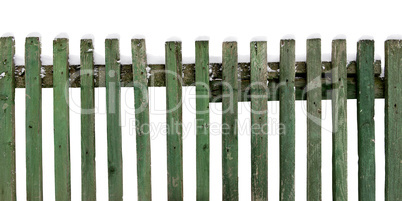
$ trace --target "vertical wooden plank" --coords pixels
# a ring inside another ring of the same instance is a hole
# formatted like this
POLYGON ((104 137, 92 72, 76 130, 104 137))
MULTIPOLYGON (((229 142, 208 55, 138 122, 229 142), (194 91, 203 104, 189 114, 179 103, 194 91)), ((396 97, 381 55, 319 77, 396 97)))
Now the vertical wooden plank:
POLYGON ((41 95, 41 62, 40 58, 41 52, 40 37, 27 37, 25 45, 25 61, 26 75, 25 79, 26 89, 26 174, 27 196, 27 200, 31 201, 38 200, 43 200, 43 189, 42 166, 42 125, 41 110, 42 106, 41 95))
POLYGON ((182 146, 182 73, 182 61, 181 42, 177 41, 170 41, 165 44, 166 74, 167 116, 167 152, 168 196, 168 200, 183 200, 183 169, 182 146))
POLYGON ((288 40, 281 40, 280 45, 280 85, 279 89, 280 109, 280 185, 280 201, 295 201, 295 40, 290 39, 288 40))
POLYGON ((359 200, 369 201, 371 200, 375 200, 375 142, 374 121, 374 45, 374 40, 362 40, 358 42, 357 49, 357 56, 356 60, 357 68, 357 106, 358 134, 358 147, 359 163, 358 174, 359 178, 358 182, 359 186, 359 200))
POLYGON ((94 87, 94 74, 93 41, 90 39, 82 39, 80 46, 80 59, 81 67, 80 71, 81 103, 81 170, 82 200, 89 201, 96 201, 96 172, 95 149, 95 118, 94 87))
POLYGON ((387 40, 385 43, 385 173, 386 171, 385 180, 385 200, 387 201, 402 200, 402 132, 402 87, 402 74, 401 70, 402 60, 402 40, 387 40))
POLYGON ((209 41, 196 41, 195 44, 196 59, 195 63, 196 73, 196 122, 197 126, 196 133, 196 162, 197 196, 197 200, 209 200, 209 166, 210 162, 209 135, 209 41))
POLYGON ((251 199, 257 201, 268 200, 268 130, 267 126, 268 118, 267 101, 268 103, 267 70, 267 41, 254 41, 250 43, 251 82, 251 199))
POLYGON ((0 167, 0 200, 5 200, 16 201, 16 184, 15 139, 15 92, 14 63, 15 43, 13 37, 2 37, 0 40, 0 106, 2 109, 0 112, 0 132, 1 130, 0 139, 0 161, 2 161, 0 167))
POLYGON ((64 38, 60 38, 53 41, 53 81, 54 113, 54 142, 55 174, 55 193, 57 201, 66 201, 71 200, 70 165, 70 147, 69 124, 69 65, 68 61, 69 55, 69 46, 68 39, 64 38))
POLYGON ((146 69, 147 65, 146 44, 144 39, 134 39, 131 41, 132 51, 132 58, 134 90, 135 106, 136 128, 137 168, 138 199, 139 200, 151 200, 151 155, 150 142, 149 119, 149 106, 147 73, 146 69))
POLYGON ((222 156, 223 200, 239 200, 238 189, 238 121, 238 73, 238 65, 237 42, 224 42, 222 49, 223 50, 222 57, 222 69, 223 67, 222 75, 223 77, 222 96, 222 156))
POLYGON ((342 39, 337 40, 333 40, 332 45, 332 121, 332 144, 333 142, 332 151, 332 177, 333 201, 346 201, 348 198, 347 173, 347 67, 346 40, 342 39))
POLYGON ((120 111, 120 64, 119 41, 118 39, 106 39, 105 44, 105 50, 106 88, 107 121, 107 130, 108 164, 108 172, 109 194, 109 200, 113 201, 122 200, 123 198, 123 185, 122 154, 121 122, 120 111))
POLYGON ((322 97, 321 84, 321 76, 322 72, 321 61, 321 39, 307 39, 307 55, 306 59, 307 77, 307 87, 306 85, 307 93, 307 200, 321 200, 321 101, 322 97))

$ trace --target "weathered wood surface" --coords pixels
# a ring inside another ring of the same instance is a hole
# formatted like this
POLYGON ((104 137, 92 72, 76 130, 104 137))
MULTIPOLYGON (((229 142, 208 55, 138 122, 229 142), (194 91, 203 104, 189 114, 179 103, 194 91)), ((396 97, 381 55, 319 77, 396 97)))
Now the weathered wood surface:
POLYGON ((0 159, 1 163, 0 166, 0 200, 16 201, 16 172, 15 149, 15 80, 13 75, 15 67, 14 66, 15 43, 13 37, 2 37, 0 40, 0 107, 2 108, 0 111, 0 159))
POLYGON ((333 142, 332 151, 332 176, 333 201, 348 201, 347 169, 347 87, 348 89, 347 80, 347 71, 346 67, 347 61, 346 44, 346 40, 334 40, 332 43, 332 77, 333 87, 332 94, 333 92, 332 101, 332 144, 333 142))
POLYGON ((295 88, 295 40, 281 40, 280 45, 280 66, 281 70, 280 79, 280 83, 284 83, 279 87, 280 93, 279 92, 280 103, 280 178, 280 201, 295 201, 295 88))
POLYGON ((107 141, 108 163, 108 173, 109 195, 109 201, 119 201, 123 200, 123 170, 122 147, 121 125, 120 98, 121 91, 120 90, 120 66, 119 39, 106 39, 105 44, 106 82, 106 95, 107 117, 107 141))
POLYGON ((268 200, 268 122, 268 108, 267 102, 268 98, 267 75, 267 41, 250 42, 251 78, 251 83, 254 83, 251 87, 251 200, 258 201, 268 200))
POLYGON ((385 174, 385 200, 387 201, 402 200, 402 125, 402 80, 402 73, 401 69, 402 63, 402 40, 389 40, 385 42, 385 84, 386 82, 385 91, 385 174))
MULTIPOLYGON (((210 102, 221 102, 222 88, 222 64, 218 63, 209 63, 210 93, 211 95, 210 102)), ((239 90, 240 102, 246 101, 250 101, 250 92, 249 88, 250 82, 250 63, 238 63, 238 69, 240 76, 241 83, 239 90)), ((270 90, 268 100, 279 100, 278 86, 279 80, 279 62, 268 62, 269 70, 267 76, 269 83, 268 85, 270 90)), ((162 64, 158 65, 148 64, 149 72, 147 72, 148 82, 148 86, 153 87, 162 87, 166 86, 165 81, 165 65, 162 64)), ((306 96, 302 96, 306 83, 306 62, 296 62, 295 67, 295 72, 296 100, 305 100, 306 96)), ((323 72, 322 88, 323 92, 322 96, 323 100, 331 100, 331 95, 332 83, 330 75, 332 67, 330 62, 322 62, 323 72)), ((352 61, 347 65, 348 85, 352 86, 348 88, 348 99, 356 99, 356 62, 352 61)), ((375 78, 375 98, 384 98, 384 79, 379 77, 381 73, 381 60, 376 60, 374 66, 375 78)), ((183 86, 195 86, 195 64, 185 64, 182 66, 183 78, 183 86)), ((133 78, 132 65, 121 65, 121 87, 133 87, 133 78)), ((94 81, 95 87, 105 87, 105 65, 94 65, 94 81)), ((69 69, 70 73, 70 87, 76 88, 80 86, 80 81, 79 72, 81 68, 79 65, 71 65, 69 69)), ((16 66, 15 72, 16 84, 17 88, 25 88, 25 71, 24 66, 16 66)), ((43 66, 46 74, 42 80, 42 88, 53 88, 52 73, 52 66, 43 66)))
POLYGON ((39 201, 43 200, 43 192, 42 149, 42 116, 41 85, 41 62, 40 58, 41 52, 41 48, 40 39, 37 37, 27 37, 25 45, 25 56, 26 72, 27 76, 25 84, 26 84, 26 161, 26 176, 27 196, 27 200, 32 201, 39 201))
POLYGON ((53 61, 54 65, 53 74, 54 85, 53 89, 54 109, 54 144, 55 178, 55 193, 57 201, 67 201, 71 200, 71 192, 70 149, 69 117, 69 89, 68 80, 69 72, 68 74, 69 43, 67 38, 60 38, 53 41, 53 61))
POLYGON ((134 77, 133 81, 134 85, 135 110, 136 126, 137 172, 138 200, 151 201, 151 152, 150 141, 149 102, 147 82, 147 73, 146 69, 147 65, 146 46, 144 39, 134 39, 131 41, 132 53, 132 58, 134 77))
POLYGON ((81 79, 81 140, 81 170, 82 200, 91 201, 96 201, 96 177, 95 144, 95 114, 94 81, 93 76, 94 76, 93 53, 93 42, 89 39, 81 39, 80 56, 81 69, 80 73, 81 79))
POLYGON ((224 42, 222 47, 223 75, 223 80, 225 84, 222 87, 222 92, 223 96, 222 101, 222 184, 223 200, 233 201, 235 200, 239 200, 238 185, 238 112, 238 74, 237 67, 238 61, 237 46, 237 42, 224 42))
POLYGON ((374 103, 375 99, 374 86, 374 40, 362 40, 358 42, 357 49, 357 81, 358 79, 357 87, 358 91, 357 98, 357 113, 358 135, 358 153, 359 159, 358 164, 359 166, 358 171, 359 181, 358 179, 359 200, 370 201, 370 200, 374 201, 375 199, 375 157, 375 140, 374 117, 374 103))
POLYGON ((166 102, 167 118, 167 165, 168 195, 168 200, 173 200, 178 201, 183 200, 183 164, 182 119, 182 84, 180 76, 182 73, 182 55, 181 42, 172 41, 170 42, 166 42, 165 47, 166 61, 168 73, 166 73, 166 96, 167 104, 166 102))
POLYGON ((196 196, 199 201, 205 200, 209 200, 209 175, 210 155, 209 132, 209 89, 208 91, 209 83, 209 41, 196 41, 195 45, 196 57, 196 126, 196 173, 197 191, 196 196))
POLYGON ((321 80, 321 73, 322 69, 321 64, 321 39, 307 39, 307 55, 306 59, 307 67, 307 84, 306 88, 307 102, 307 200, 312 201, 317 200, 317 201, 321 200, 321 151, 321 101, 322 97, 321 80))

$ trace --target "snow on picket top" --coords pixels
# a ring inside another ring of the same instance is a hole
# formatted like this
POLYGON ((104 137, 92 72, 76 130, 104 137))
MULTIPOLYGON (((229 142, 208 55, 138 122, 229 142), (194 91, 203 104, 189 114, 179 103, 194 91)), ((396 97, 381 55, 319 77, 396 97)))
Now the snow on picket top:
POLYGON ((182 41, 181 38, 180 38, 176 36, 173 36, 166 39, 167 42, 181 42, 182 41))
POLYGON ((64 32, 59 34, 53 39, 69 39, 69 37, 67 33, 64 32))
POLYGON ((41 34, 37 32, 31 32, 31 33, 26 36, 29 37, 35 37, 39 38, 40 41, 41 39, 41 34))
POLYGON ((133 36, 132 39, 146 39, 146 36, 145 35, 137 34, 133 36))
POLYGON ((309 39, 321 39, 322 38, 320 34, 319 33, 315 33, 310 35, 306 38, 309 39))
POLYGON ((199 41, 209 41, 210 39, 210 37, 208 36, 199 36, 194 40, 199 41))
POLYGON ((267 41, 267 37, 265 36, 254 36, 256 37, 252 37, 250 41, 251 42, 267 41))
POLYGON ((112 33, 114 34, 110 34, 106 36, 106 39, 118 39, 119 40, 120 39, 120 35, 116 33, 112 33))

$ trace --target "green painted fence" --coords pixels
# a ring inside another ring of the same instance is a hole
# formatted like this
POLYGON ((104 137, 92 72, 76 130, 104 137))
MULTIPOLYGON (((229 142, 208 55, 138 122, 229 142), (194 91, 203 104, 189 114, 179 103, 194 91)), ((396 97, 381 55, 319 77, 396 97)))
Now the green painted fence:
POLYGON ((358 151, 358 200, 376 200, 375 143, 385 143, 385 201, 402 200, 402 40, 386 40, 385 45, 385 77, 381 77, 381 61, 374 59, 374 40, 362 40, 357 43, 357 54, 356 61, 347 62, 346 40, 340 39, 332 41, 332 61, 321 61, 321 39, 307 39, 306 62, 295 62, 295 40, 281 40, 279 45, 280 51, 280 62, 267 62, 267 45, 267 41, 254 41, 250 43, 250 63, 239 63, 237 41, 224 42, 222 46, 222 63, 209 63, 209 41, 195 41, 195 64, 182 64, 182 43, 177 41, 170 41, 165 44, 166 64, 147 64, 146 44, 144 39, 131 40, 132 54, 132 64, 120 64, 119 39, 105 39, 105 65, 94 64, 94 47, 91 39, 81 39, 80 65, 69 65, 69 40, 64 38, 55 39, 53 45, 53 65, 41 65, 41 45, 39 37, 27 37, 25 43, 25 66, 14 66, 15 43, 13 37, 2 37, 0 41, 0 131, 0 200, 16 200, 15 123, 15 88, 26 88, 26 184, 27 200, 43 200, 41 88, 53 88, 54 102, 55 200, 71 200, 71 179, 69 115, 69 88, 81 88, 81 166, 82 200, 96 200, 95 111, 94 87, 106 87, 107 117, 108 200, 123 200, 123 178, 122 137, 120 105, 120 87, 133 87, 135 102, 138 200, 152 200, 152 193, 159 193, 151 190, 151 158, 150 121, 148 87, 166 87, 167 125, 167 174, 168 200, 183 200, 183 163, 182 86, 196 86, 196 196, 190 200, 210 200, 210 170, 209 115, 209 102, 222 102, 222 200, 239 200, 238 159, 238 102, 251 101, 251 153, 250 157, 251 171, 251 200, 268 200, 268 194, 279 193, 280 200, 295 201, 295 120, 295 101, 307 100, 307 187, 307 200, 322 200, 321 184, 322 150, 328 147, 321 147, 321 100, 332 100, 332 174, 333 200, 348 200, 347 149, 347 99, 357 99, 358 151), (276 100, 280 103, 280 154, 279 192, 268 192, 268 115, 267 102, 276 100), (385 98, 385 110, 375 112, 385 112, 385 139, 375 139, 374 100, 385 98))

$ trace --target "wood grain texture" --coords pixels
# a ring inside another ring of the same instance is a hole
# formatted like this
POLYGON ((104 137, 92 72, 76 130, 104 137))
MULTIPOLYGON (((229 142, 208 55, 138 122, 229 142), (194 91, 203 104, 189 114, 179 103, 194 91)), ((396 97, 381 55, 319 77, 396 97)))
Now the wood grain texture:
POLYGON ((1 163, 0 168, 0 200, 16 201, 16 172, 15 149, 15 83, 14 72, 15 68, 14 65, 15 43, 13 37, 2 37, 0 40, 0 106, 3 110, 0 110, 0 132, 1 130, 0 139, 0 159, 1 163))
POLYGON ((234 200, 239 200, 238 187, 238 127, 237 129, 238 121, 238 74, 237 67, 238 61, 237 46, 237 42, 224 42, 222 49, 222 68, 223 66, 222 75, 223 79, 222 86, 222 159, 222 180, 223 200, 233 201, 234 200))
POLYGON ((375 97, 374 88, 374 40, 362 40, 358 42, 357 49, 357 91, 358 89, 357 98, 357 112, 358 134, 358 147, 359 163, 358 174, 359 178, 358 182, 359 186, 359 200, 369 201, 371 200, 375 200, 375 136, 374 123, 374 101, 375 97))
POLYGON ((133 39, 131 42, 132 51, 133 75, 135 107, 136 129, 137 169, 138 200, 147 201, 152 200, 151 183, 151 157, 150 136, 150 132, 149 128, 150 124, 149 117, 149 103, 147 79, 147 66, 146 45, 144 39, 133 39))
POLYGON ((402 60, 402 40, 387 40, 385 43, 385 200, 387 201, 402 200, 402 132, 402 88, 402 74, 401 70, 402 60))
POLYGON ((306 59, 307 73, 307 84, 306 88, 307 102, 307 200, 312 201, 320 201, 321 199, 321 150, 321 101, 322 97, 321 80, 322 69, 321 62, 321 39, 307 39, 307 55, 306 59))
POLYGON ((95 139, 95 101, 94 83, 93 42, 91 39, 82 39, 80 46, 80 58, 81 68, 80 72, 81 82, 81 148, 81 181, 82 195, 81 193, 82 200, 89 201, 96 201, 96 182, 95 139))
POLYGON ((332 82, 333 86, 332 97, 332 165, 332 183, 333 201, 348 201, 347 169, 347 92, 348 88, 347 81, 347 71, 346 67, 347 63, 346 40, 333 40, 332 45, 332 82))
POLYGON ((25 49, 26 83, 26 137, 26 174, 27 200, 30 201, 43 200, 42 155, 42 116, 41 85, 41 48, 40 39, 37 37, 27 37, 25 45, 25 49))
POLYGON ((196 167, 197 191, 196 195, 198 201, 209 200, 209 176, 210 168, 209 170, 210 162, 209 125, 209 41, 195 41, 196 65, 195 64, 196 71, 196 138, 196 167))
POLYGON ((251 78, 251 154, 251 200, 258 201, 268 200, 268 123, 268 109, 267 104, 268 98, 267 75, 267 41, 258 41, 256 42, 250 42, 251 78))
POLYGON ((108 172, 109 194, 109 200, 114 201, 123 200, 123 170, 122 147, 121 125, 120 90, 120 64, 119 41, 118 39, 105 39, 105 47, 106 83, 106 95, 107 117, 107 141, 108 163, 108 172))
POLYGON ((280 111, 280 201, 295 201, 295 87, 295 40, 281 40, 280 45, 280 84, 279 89, 280 111))
POLYGON ((183 200, 183 155, 182 132, 182 81, 181 77, 182 73, 182 55, 181 42, 171 41, 165 44, 166 74, 166 78, 167 122, 167 166, 168 196, 168 200, 183 200))
POLYGON ((71 187, 70 154, 70 144, 69 121, 69 77, 68 70, 69 46, 68 39, 64 38, 60 38, 53 41, 53 62, 54 66, 53 73, 53 79, 54 87, 53 85, 54 127, 54 141, 55 175, 55 193, 57 201, 67 201, 71 200, 71 187))

